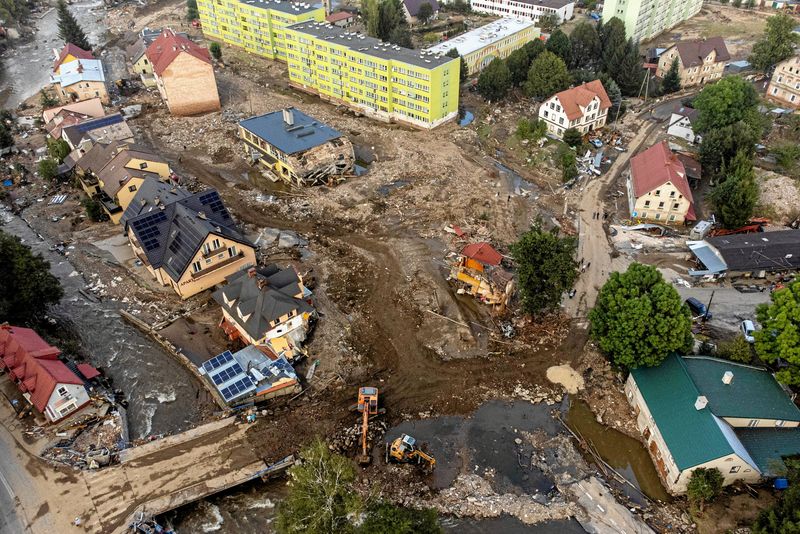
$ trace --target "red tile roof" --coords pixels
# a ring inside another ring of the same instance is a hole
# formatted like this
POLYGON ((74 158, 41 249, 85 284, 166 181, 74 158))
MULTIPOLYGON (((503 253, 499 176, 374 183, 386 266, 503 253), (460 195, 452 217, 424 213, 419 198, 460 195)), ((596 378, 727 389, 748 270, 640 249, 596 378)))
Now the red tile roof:
POLYGON ((350 13, 343 11, 339 11, 341 12, 333 13, 326 17, 326 21, 332 23, 337 22, 342 20, 346 20, 355 16, 350 13))
POLYGON ((54 72, 58 68, 67 56, 71 55, 79 59, 96 59, 90 51, 87 51, 71 43, 67 43, 62 49, 57 60, 55 62, 53 68, 54 72))
POLYGON ((600 99, 599 110, 610 108, 612 104, 600 80, 595 80, 579 86, 559 92, 555 95, 560 102, 569 120, 574 120, 582 116, 581 109, 587 107, 592 101, 596 97, 600 99))
POLYGON ((66 384, 83 385, 83 381, 79 378, 60 360, 55 360, 33 359, 26 369, 27 377, 25 381, 26 387, 30 379, 35 379, 35 385, 28 388, 31 395, 31 402, 40 412, 44 412, 47 406, 49 400, 53 392, 59 384, 66 384))
POLYGON ((77 368, 80 373, 88 380, 90 380, 95 377, 100 376, 100 372, 92 366, 86 363, 77 364, 77 368))
POLYGON ((152 65, 155 73, 160 76, 173 61, 182 53, 187 53, 201 60, 210 64, 211 62, 208 49, 193 42, 187 38, 176 34, 172 29, 165 29, 158 38, 153 41, 147 49, 146 54, 152 65))
POLYGON ((487 242, 471 243, 462 249, 462 255, 484 264, 497 266, 502 262, 502 255, 498 252, 487 242))
POLYGON ((0 368, 14 369, 22 366, 26 356, 29 354, 35 357, 55 359, 60 354, 60 350, 46 343, 33 329, 3 325, 0 328, 0 368))
POLYGON ((630 163, 634 194, 638 198, 669 182, 677 188, 680 192, 690 203, 689 213, 694 214, 693 197, 686 175, 686 170, 680 159, 670 151, 667 141, 662 141, 630 159, 630 163))

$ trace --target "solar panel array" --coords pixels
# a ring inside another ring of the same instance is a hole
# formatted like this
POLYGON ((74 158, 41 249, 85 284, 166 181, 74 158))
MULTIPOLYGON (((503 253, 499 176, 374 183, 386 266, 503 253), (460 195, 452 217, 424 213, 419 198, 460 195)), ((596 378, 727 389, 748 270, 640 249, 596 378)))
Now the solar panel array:
POLYGON ((199 202, 205 206, 208 206, 213 213, 218 214, 224 219, 230 219, 230 215, 224 205, 221 198, 216 190, 212 190, 203 194, 198 197, 199 202))
POLYGON ((115 114, 77 124, 76 127, 77 130, 83 133, 99 128, 122 122, 123 122, 122 116, 118 114, 115 114))
POLYGON ((166 216, 162 211, 158 211, 136 220, 132 222, 132 227, 146 251, 154 250, 160 247, 160 241, 158 237, 161 233, 158 225, 167 220, 166 216))
POLYGON ((212 379, 215 385, 219 385, 230 380, 238 375, 243 374, 243 370, 238 363, 234 363, 233 365, 224 369, 218 373, 211 376, 212 379))
POLYGON ((230 351, 226 351, 221 354, 209 360, 203 364, 203 366, 206 372, 209 373, 214 370, 233 360, 233 356, 230 351))
POLYGON ((255 387, 251 378, 245 375, 242 379, 219 391, 227 403, 235 398, 243 395, 256 388, 255 387))

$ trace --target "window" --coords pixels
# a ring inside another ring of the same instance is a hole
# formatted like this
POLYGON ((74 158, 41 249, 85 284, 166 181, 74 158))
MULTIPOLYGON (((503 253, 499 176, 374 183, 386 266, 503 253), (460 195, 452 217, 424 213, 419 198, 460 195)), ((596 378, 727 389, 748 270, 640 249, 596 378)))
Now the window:
POLYGON ((680 204, 676 202, 676 203, 673 204, 673 210, 675 210, 679 209, 680 205, 680 204))
POLYGON ((675 191, 671 191, 670 194, 670 198, 674 198, 676 194, 675 191))
POLYGON ((139 168, 142 169, 142 170, 147 168, 148 167, 147 162, 142 162, 139 164, 139 168))
POLYGON ((233 257, 237 255, 238 251, 237 252, 236 246, 230 246, 232 247, 228 247, 228 253, 229 257, 233 257))
POLYGON ((651 201, 647 200, 644 205, 645 208, 649 208, 650 206, 650 202, 651 201))
POLYGON ((753 419, 749 421, 747 426, 750 427, 754 427, 758 426, 759 420, 753 419))
POLYGON ((132 185, 128 187, 128 191, 131 192, 135 192, 137 190, 137 186, 136 185, 132 185))
POLYGON ((212 242, 212 250, 216 250, 220 248, 220 240, 218 239, 214 239, 212 242))
POLYGON ((660 196, 660 190, 656 190, 655 192, 655 196, 660 196))
POLYGON ((729 473, 738 473, 741 467, 742 466, 732 466, 729 471, 729 473))
POLYGON ((661 216, 662 215, 658 213, 655 215, 655 219, 658 220, 659 220, 661 216))
POLYGON ((68 391, 66 387, 62 386, 61 385, 58 389, 58 394, 63 397, 68 395, 68 391))
POLYGON ((197 261, 192 264, 192 269, 193 273, 197 273, 198 272, 202 269, 202 265, 200 261, 197 261))
POLYGON ((662 201, 663 202, 659 202, 658 209, 663 209, 664 207, 664 202, 662 201))
POLYGON ((775 426, 778 427, 782 427, 784 426, 786 422, 782 420, 778 420, 775 422, 775 426))

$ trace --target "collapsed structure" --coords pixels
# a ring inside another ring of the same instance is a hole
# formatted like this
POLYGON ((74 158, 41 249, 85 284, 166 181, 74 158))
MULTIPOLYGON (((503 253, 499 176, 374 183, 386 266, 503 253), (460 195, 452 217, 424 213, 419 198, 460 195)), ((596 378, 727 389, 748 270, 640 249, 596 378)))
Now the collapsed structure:
POLYGON ((299 185, 309 185, 332 184, 353 173, 355 157, 352 143, 337 130, 294 108, 285 109, 246 119, 239 123, 239 137, 245 141, 251 160, 259 163, 271 173, 275 180, 282 180, 299 185))
POLYGON ((760 232, 753 234, 739 234, 714 237, 698 241, 688 241, 687 245, 697 261, 697 268, 688 270, 691 276, 758 273, 762 271, 767 272, 780 272, 800 269, 800 230, 784 230, 772 232, 760 232))
POLYGON ((501 266, 503 256, 498 252, 487 242, 479 242, 466 245, 451 264, 450 280, 454 280, 462 286, 458 292, 466 292, 501 311, 507 307, 514 290, 513 275, 501 266))

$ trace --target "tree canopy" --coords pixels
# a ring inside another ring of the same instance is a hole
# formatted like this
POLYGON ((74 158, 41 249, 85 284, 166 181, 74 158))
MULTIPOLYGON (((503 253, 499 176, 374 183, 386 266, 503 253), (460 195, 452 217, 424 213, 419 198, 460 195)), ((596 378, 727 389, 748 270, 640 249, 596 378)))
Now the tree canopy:
POLYGON ((4 149, 8 147, 13 146, 14 142, 13 136, 11 132, 8 127, 4 123, 0 122, 0 149, 4 149))
POLYGON ((627 96, 635 96, 641 91, 644 78, 644 71, 642 65, 642 61, 639 55, 639 50, 638 43, 629 38, 626 45, 624 53, 620 61, 614 70, 607 71, 610 76, 616 81, 622 93, 627 96))
POLYGON ((759 198, 759 191, 753 167, 752 155, 743 151, 738 153, 729 164, 724 166, 722 173, 724 181, 716 186, 711 193, 710 198, 714 206, 716 215, 724 227, 734 229, 745 225, 752 215, 759 198))
POLYGON ((568 145, 572 147, 576 147, 582 144, 582 135, 580 131, 575 128, 567 128, 564 132, 562 136, 562 140, 568 145))
POLYGON ((64 293, 58 280, 49 272, 50 264, 39 254, 33 254, 30 248, 22 243, 19 239, 0 230, 0 270, 3 274, 0 280, 0 316, 13 324, 24 324, 42 317, 50 305, 58 302, 64 293))
POLYGON ((654 267, 633 262, 625 273, 613 272, 599 293, 595 307, 590 311, 591 336, 596 340, 601 351, 620 367, 631 368, 655 366, 661 363, 671 352, 688 350, 692 344, 691 326, 692 322, 690 312, 673 286, 663 280, 661 273, 654 267))
POLYGON ((764 33, 760 40, 754 44, 749 60, 756 69, 766 71, 779 62, 790 57, 794 54, 793 48, 799 38, 793 33, 796 23, 793 17, 785 13, 779 13, 767 19, 764 33))
POLYGON ((681 83, 679 67, 679 61, 678 57, 675 57, 672 62, 669 69, 663 79, 661 85, 662 94, 668 94, 676 92, 681 89, 681 83))
POLYGON ((557 28, 560 23, 560 17, 554 13, 550 13, 552 14, 541 16, 539 19, 539 25, 543 32, 547 33, 552 31, 557 28))
POLYGON ((57 6, 59 36, 65 43, 71 43, 85 50, 90 51, 91 46, 86 35, 76 19, 70 11, 68 6, 64 0, 59 0, 57 6))
POLYGON ((544 51, 532 62, 525 85, 525 91, 528 96, 539 98, 546 98, 569 87, 571 80, 565 63, 560 57, 549 51, 544 51))
POLYGON ((705 504, 713 501, 718 497, 721 492, 724 480, 722 473, 716 468, 697 468, 691 474, 687 487, 687 496, 689 500, 700 507, 702 513, 705 504))
POLYGON ((693 101, 693 107, 698 110, 698 117, 694 125, 695 130, 702 133, 728 126, 741 121, 749 120, 753 114, 757 113, 758 101, 758 96, 753 86, 742 78, 734 76, 728 76, 713 84, 706 86, 693 101))
POLYGON ((534 314, 553 309, 559 305, 562 293, 572 287, 577 276, 577 263, 574 257, 577 241, 574 237, 559 237, 557 228, 547 232, 541 228, 541 221, 536 220, 528 232, 522 235, 520 240, 510 246, 519 281, 522 300, 522 307, 525 312, 534 314))
POLYGON ((186 4, 187 8, 187 13, 186 18, 191 21, 197 19, 199 16, 198 8, 196 0, 187 0, 186 4))
POLYGON ((424 2, 419 8, 417 16, 418 21, 423 24, 427 24, 432 17, 434 13, 433 8, 429 2, 424 2))
POLYGON ((53 159, 49 157, 41 160, 38 164, 37 169, 40 177, 45 180, 50 181, 56 178, 57 175, 58 163, 53 159))
POLYGON ((774 364, 780 361, 786 364, 784 368, 778 371, 775 376, 782 383, 794 386, 800 386, 800 281, 796 281, 784 288, 773 292, 771 296, 772 304, 761 304, 757 309, 757 318, 762 328, 754 333, 756 352, 763 361, 774 364))
POLYGON ((580 22, 574 29, 569 37, 571 48, 571 68, 578 69, 597 70, 601 61, 602 47, 599 35, 594 25, 587 22, 580 22))
POLYGON ((505 61, 495 57, 483 70, 478 78, 477 89, 480 94, 489 101, 496 101, 500 100, 506 96, 512 85, 511 73, 505 61))
POLYGON ((776 504, 760 513, 752 527, 753 534, 797 534, 800 530, 800 460, 796 456, 792 458, 785 458, 784 463, 788 466, 787 475, 789 482, 789 487, 783 492, 776 504))
POLYGON ((724 166, 734 158, 736 154, 743 153, 752 158, 755 152, 755 145, 759 138, 758 132, 747 122, 739 121, 738 123, 720 128, 711 130, 704 134, 700 150, 700 159, 703 169, 704 175, 713 178, 720 174, 724 166))
POLYGON ((411 40, 406 17, 400 0, 364 0, 361 7, 363 16, 366 22, 367 34, 386 42, 391 42, 400 46, 411 47, 411 40))
POLYGON ((570 148, 567 144, 562 144, 556 152, 555 156, 558 167, 562 170, 562 181, 565 183, 570 181, 578 176, 577 159, 575 151, 570 148))
POLYGON ((4 20, 6 25, 11 26, 27 22, 30 15, 29 3, 24 0, 0 0, 0 20, 4 20))
POLYGON ((627 51, 626 46, 626 38, 624 22, 617 17, 613 17, 608 22, 598 26, 598 33, 600 38, 602 49, 602 70, 613 75, 618 69, 627 51))
POLYGON ((558 56, 568 65, 570 65, 572 60, 572 47, 570 39, 561 29, 555 29, 546 42, 546 49, 558 56))

